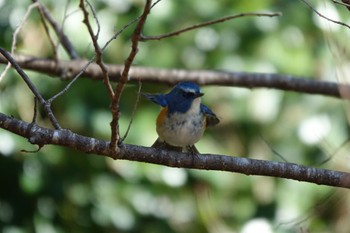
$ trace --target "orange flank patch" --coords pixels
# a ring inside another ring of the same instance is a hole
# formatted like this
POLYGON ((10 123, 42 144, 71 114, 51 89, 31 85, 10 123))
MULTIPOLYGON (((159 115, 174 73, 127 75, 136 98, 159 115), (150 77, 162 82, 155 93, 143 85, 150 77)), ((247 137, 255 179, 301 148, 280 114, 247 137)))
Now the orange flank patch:
POLYGON ((168 112, 168 108, 166 107, 164 108, 162 108, 157 118, 157 122, 156 120, 157 127, 159 125, 162 125, 164 123, 165 119, 167 116, 168 112))

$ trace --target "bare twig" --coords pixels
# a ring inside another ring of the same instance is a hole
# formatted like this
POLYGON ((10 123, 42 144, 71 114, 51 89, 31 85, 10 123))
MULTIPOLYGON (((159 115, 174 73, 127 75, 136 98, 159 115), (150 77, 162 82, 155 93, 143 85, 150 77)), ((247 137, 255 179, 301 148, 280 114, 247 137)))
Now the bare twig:
POLYGON ((123 137, 123 138, 120 140, 122 144, 127 137, 130 130, 131 126, 133 122, 134 116, 135 116, 138 105, 141 92, 142 85, 141 81, 138 81, 138 89, 136 99, 132 113, 130 119, 127 129, 123 137))
POLYGON ((51 102, 45 101, 45 100, 41 95, 29 78, 26 74, 21 68, 7 51, 2 48, 0 48, 0 52, 11 64, 16 70, 19 75, 20 75, 27 85, 34 95, 39 101, 40 103, 44 108, 51 122, 55 129, 61 129, 61 128, 53 113, 51 109, 51 102))
POLYGON ((337 147, 332 153, 328 152, 327 154, 328 154, 327 158, 321 161, 314 165, 320 166, 325 164, 333 159, 340 150, 344 149, 345 146, 349 144, 350 140, 350 137, 347 138, 338 146, 337 147))
MULTIPOLYGON (((84 19, 83 21, 85 24, 88 30, 93 43, 95 49, 96 59, 96 63, 99 65, 103 75, 103 82, 108 92, 111 101, 113 100, 114 96, 113 88, 112 87, 110 83, 110 80, 107 68, 104 63, 102 57, 103 52, 100 47, 97 40, 99 35, 99 30, 98 28, 98 33, 95 35, 91 26, 89 19, 89 14, 85 7, 84 0, 80 0, 80 4, 79 5, 82 10, 84 15, 84 19)), ((88 5, 92 7, 90 4, 88 5)))
POLYGON ((54 130, 41 127, 35 124, 31 124, 0 113, 0 127, 6 130, 28 139, 29 142, 41 146, 51 144, 63 146, 78 150, 85 153, 91 153, 116 159, 116 158, 126 160, 144 162, 163 165, 167 166, 207 170, 214 170, 241 173, 247 175, 256 175, 276 177, 290 179, 324 185, 347 188, 350 189, 350 173, 310 167, 292 163, 280 162, 252 159, 241 157, 212 154, 202 154, 199 156, 190 156, 186 153, 182 153, 178 152, 125 144, 121 145, 115 150, 110 150, 110 142, 78 135, 68 130, 54 130))
MULTIPOLYGON (((13 37, 12 39, 11 50, 11 54, 14 54, 16 48, 17 40, 17 36, 20 31, 24 25, 32 10, 36 7, 38 7, 38 3, 33 3, 28 7, 27 11, 24 16, 19 25, 15 30, 12 37, 13 37)), ((7 61, 7 65, 4 70, 0 75, 0 83, 5 76, 8 70, 11 66, 10 62, 7 61)))
MULTIPOLYGON (((59 40, 71 59, 76 59, 78 58, 78 54, 74 48, 74 47, 68 38, 64 33, 62 29, 56 22, 52 17, 45 6, 44 5, 40 3, 39 6, 41 17, 45 18, 50 24, 55 32, 59 39, 59 40)), ((37 0, 31 0, 34 2, 40 2, 37 0)))
POLYGON ((318 11, 309 3, 305 0, 300 0, 303 2, 313 11, 322 18, 323 18, 329 21, 339 25, 344 26, 350 29, 350 26, 347 24, 340 21, 334 20, 324 15, 318 11))
POLYGON ((46 16, 47 16, 51 17, 49 13, 48 13, 46 9, 41 3, 36 0, 34 0, 32 1, 39 4, 38 7, 42 24, 43 24, 44 29, 47 36, 51 45, 53 53, 53 58, 54 56, 55 61, 58 61, 58 58, 57 47, 54 42, 52 37, 51 37, 49 29, 47 24, 45 20, 46 16), (46 11, 45 13, 43 12, 46 11))
POLYGON ((112 41, 116 39, 124 30, 139 20, 139 17, 131 21, 125 25, 110 38, 105 44, 102 48, 102 51, 104 51, 112 41))
POLYGON ((265 144, 266 144, 269 149, 274 154, 283 161, 286 162, 287 162, 289 161, 275 149, 270 145, 270 144, 261 133, 260 136, 260 137, 265 144))
POLYGON ((336 1, 337 0, 332 0, 333 3, 345 6, 346 7, 350 10, 350 0, 342 0, 342 2, 336 1))
POLYGON ((259 13, 250 12, 246 13, 241 13, 236 15, 225 17, 219 19, 208 21, 203 23, 197 24, 169 33, 163 34, 164 35, 152 36, 146 36, 142 35, 141 40, 142 41, 154 40, 158 40, 179 35, 188 31, 194 30, 199 28, 215 24, 220 23, 237 18, 249 16, 266 16, 271 17, 280 16, 283 14, 279 13, 259 13))
MULTIPOLYGON (((101 75, 102 81, 104 76, 99 66, 93 63, 96 57, 96 53, 89 61, 85 60, 75 60, 71 61, 72 66, 66 67, 62 70, 60 66, 61 62, 59 63, 54 63, 46 64, 42 71, 45 72, 44 70, 47 69, 52 70, 56 70, 56 74, 61 77, 65 79, 72 79, 66 87, 47 101, 51 102, 66 92, 67 92, 74 82, 83 74, 89 73, 91 69, 88 67, 92 64, 94 71, 101 75)), ((106 43, 102 49, 103 52, 107 46, 119 35, 128 27, 137 21, 135 20, 127 24, 121 29, 106 43)), ((98 37, 100 29, 98 29, 96 36, 98 37)), ((3 61, 0 55, 0 63, 3 61)), ((98 20, 94 13, 95 20, 98 20)), ((21 66, 25 67, 25 64, 21 64, 21 66)), ((40 60, 39 63, 44 65, 40 60)), ((32 59, 30 63, 34 62, 32 59)), ((107 67, 108 71, 110 67, 107 67)), ((111 89, 111 90, 113 94, 113 89, 111 89)), ((120 72, 117 74, 120 75, 120 72)), ((94 10, 91 11, 95 12, 94 10)))
MULTIPOLYGON (((127 28, 139 20, 141 16, 138 17, 126 24, 117 32, 108 40, 102 48, 102 51, 104 51, 110 43, 114 40, 127 28)), ((151 9, 158 4, 161 0, 157 0, 156 2, 152 4, 151 9)))
POLYGON ((119 127, 119 103, 121 95, 126 84, 129 78, 129 72, 134 59, 138 51, 138 44, 141 38, 141 33, 148 15, 149 14, 152 1, 151 0, 147 0, 142 14, 139 20, 132 37, 132 46, 129 55, 124 64, 124 67, 120 78, 115 90, 115 94, 112 103, 111 107, 112 113, 113 118, 111 124, 112 133, 111 138, 111 147, 112 149, 116 147, 118 142, 120 138, 119 127))
MULTIPOLYGON (((85 71, 89 66, 89 65, 93 63, 95 57, 94 57, 89 61, 85 61, 83 65, 80 67, 78 72, 73 75, 75 75, 67 85, 59 92, 51 97, 51 98, 47 101, 51 103, 52 102, 57 98, 67 92, 69 89, 75 82, 85 71)), ((56 65, 58 63, 56 63, 52 65, 56 65)))
POLYGON ((94 19, 97 25, 97 32, 95 34, 95 38, 97 42, 99 37, 101 27, 100 26, 99 20, 98 20, 96 12, 94 8, 91 3, 87 0, 86 1, 86 2, 89 6, 90 9, 93 14, 94 19))
MULTIPOLYGON (((335 200, 331 199, 337 198, 338 200, 335 201, 340 201, 338 197, 334 195, 336 191, 332 190, 329 193, 320 199, 322 200, 317 201, 317 203, 308 208, 303 214, 291 220, 283 222, 284 221, 280 222, 277 226, 277 230, 280 227, 290 225, 296 226, 300 225, 308 220, 310 220, 313 216, 318 215, 322 215, 326 211, 328 211, 328 207, 330 203, 330 201, 333 201, 331 202, 333 205, 335 200)), ((308 232, 307 230, 305 233, 308 232)), ((300 231, 303 232, 305 232, 304 231, 300 231)))
POLYGON ((348 7, 350 7, 350 4, 345 2, 346 1, 341 2, 334 0, 332 0, 333 3, 341 5, 348 7))
POLYGON ((37 97, 34 97, 34 111, 32 121, 32 123, 36 123, 38 110, 38 106, 36 105, 38 105, 38 101, 37 97))

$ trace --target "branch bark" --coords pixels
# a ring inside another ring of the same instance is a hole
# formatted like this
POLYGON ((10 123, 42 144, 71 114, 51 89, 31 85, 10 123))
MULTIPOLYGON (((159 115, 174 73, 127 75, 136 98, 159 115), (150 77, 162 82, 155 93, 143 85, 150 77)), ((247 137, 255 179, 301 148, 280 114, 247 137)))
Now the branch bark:
POLYGON ((350 188, 350 173, 310 167, 292 163, 269 161, 214 154, 202 154, 198 156, 192 156, 188 154, 133 145, 123 144, 115 150, 111 150, 110 146, 110 142, 93 138, 82 136, 65 129, 63 130, 54 130, 41 127, 34 123, 28 123, 0 113, 0 128, 2 128, 27 139, 30 143, 39 145, 39 147, 50 144, 58 145, 72 148, 85 153, 95 154, 116 159, 135 161, 164 165, 171 167, 177 167, 206 170, 214 170, 241 173, 247 175, 254 175, 269 176, 290 179, 324 185, 347 188, 350 188))
MULTIPOLYGON (((234 72, 202 70, 168 69, 164 69, 148 67, 140 67, 134 66, 130 68, 129 77, 130 81, 135 81, 165 83, 171 85, 183 80, 194 81, 202 85, 215 85, 254 88, 258 88, 262 87, 294 92, 311 94, 315 94, 333 97, 350 99, 350 95, 346 95, 341 96, 340 89, 345 93, 350 93, 350 86, 346 84, 339 84, 334 82, 320 81, 313 78, 298 77, 290 75, 262 73, 234 72)), ((21 68, 36 71, 64 79, 71 79, 81 72, 89 61, 85 60, 61 61, 57 64, 54 60, 18 55, 12 55, 21 68)), ((85 77, 96 80, 103 80, 103 75, 99 66, 93 63, 88 66, 83 73, 85 77)), ((110 79, 115 82, 119 80, 124 67, 123 65, 105 64, 109 73, 110 79)), ((7 64, 7 59, 0 55, 0 63, 7 64)))

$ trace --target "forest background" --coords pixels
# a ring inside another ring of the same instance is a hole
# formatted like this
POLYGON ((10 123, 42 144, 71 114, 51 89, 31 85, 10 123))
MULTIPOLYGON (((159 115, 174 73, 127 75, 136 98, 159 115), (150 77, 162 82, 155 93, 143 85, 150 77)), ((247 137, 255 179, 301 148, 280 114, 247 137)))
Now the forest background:
MULTIPOLYGON (((350 227, 350 202, 348 190, 285 179, 261 176, 247 176, 235 173, 178 168, 128 161, 123 161, 87 154, 63 147, 48 145, 34 153, 22 152, 37 150, 27 140, 0 129, 0 229, 5 233, 44 232, 195 232, 261 232, 347 232, 350 227)), ((349 57, 347 38, 350 29, 321 17, 315 10, 334 20, 348 24, 349 12, 347 8, 332 1, 309 1, 314 10, 303 1, 245 1, 211 0, 179 1, 162 0, 153 7, 143 30, 146 35, 158 35, 207 21, 246 12, 281 13, 278 17, 245 16, 200 28, 165 39, 141 42, 133 64, 137 66, 155 68, 279 74, 333 82, 346 82, 349 57)), ((208 85, 202 87, 204 93, 203 102, 217 114, 221 121, 218 126, 207 131, 197 146, 200 152, 276 161, 282 161, 349 172, 348 137, 347 109, 346 101, 339 98, 262 88, 208 85)), ((68 91, 54 101, 52 110, 62 126, 82 135, 109 140, 111 116, 108 93, 102 82, 81 76, 68 91)), ((15 54, 47 58, 71 59, 50 27, 50 36, 57 47, 53 49, 43 25, 36 5, 29 12, 31 1, 0 1, 0 46, 10 51, 14 32, 21 24, 21 30, 17 33, 15 54)), ((124 134, 132 118, 131 128, 125 142, 134 145, 150 146, 156 138, 155 123, 159 108, 138 95, 139 83, 133 80, 126 86, 120 102, 120 130, 124 134), (133 107, 138 104, 136 112, 133 107)), ((95 52, 77 0, 59 1, 42 0, 41 2, 66 34, 80 58, 91 59, 95 52)), ((99 27, 90 10, 90 20, 94 30, 100 29, 98 42, 102 46, 118 31, 141 14, 146 1, 102 0, 90 2, 96 14, 99 27)), ((0 112, 30 122, 33 116, 34 102, 32 93, 14 70, 10 69, 0 81, 0 112)), ((122 65, 130 52, 131 38, 135 25, 130 25, 104 50, 103 59, 105 63, 122 65)), ((67 86, 68 80, 38 72, 25 70, 42 95, 48 98, 67 86)), ((142 92, 167 92, 170 87, 168 82, 142 82, 142 92)), ((38 119, 41 125, 50 125, 47 118, 41 110, 38 119)))

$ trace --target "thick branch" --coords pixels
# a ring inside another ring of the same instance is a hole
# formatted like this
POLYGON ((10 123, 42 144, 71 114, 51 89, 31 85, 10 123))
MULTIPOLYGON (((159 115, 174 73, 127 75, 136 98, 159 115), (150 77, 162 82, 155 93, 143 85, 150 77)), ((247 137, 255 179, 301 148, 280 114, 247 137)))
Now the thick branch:
MULTIPOLYGON (((194 81, 202 85, 216 85, 254 88, 261 87, 312 94, 317 94, 339 98, 348 98, 345 96, 340 96, 339 88, 350 94, 350 86, 333 82, 321 81, 288 75, 279 74, 257 73, 198 70, 172 69, 164 69, 132 66, 130 70, 129 77, 131 81, 154 82, 173 84, 180 81, 187 80, 194 81)), ((53 60, 18 55, 14 55, 16 62, 22 68, 36 71, 54 76, 62 77, 64 79, 72 79, 75 75, 79 73, 88 62, 87 60, 61 61, 57 63, 53 60)), ((95 64, 91 64, 84 73, 85 76, 92 79, 101 80, 103 77, 100 67, 95 64)), ((113 81, 118 81, 123 67, 122 65, 106 64, 112 82, 113 81)), ((7 64, 7 59, 0 55, 0 63, 7 64)))
POLYGON ((155 149, 146 147, 131 145, 122 145, 116 150, 111 150, 109 146, 110 142, 87 137, 76 134, 68 130, 54 130, 41 127, 35 124, 30 124, 0 113, 0 127, 13 133, 28 139, 30 143, 39 145, 40 147, 49 144, 64 146, 72 148, 85 153, 91 153, 117 159, 144 162, 174 167, 178 167, 207 170, 215 170, 242 173, 248 175, 257 175, 277 177, 331 186, 350 188, 350 173, 310 167, 291 163, 269 161, 221 155, 209 154, 204 154, 197 156, 191 156, 185 153, 155 149))

